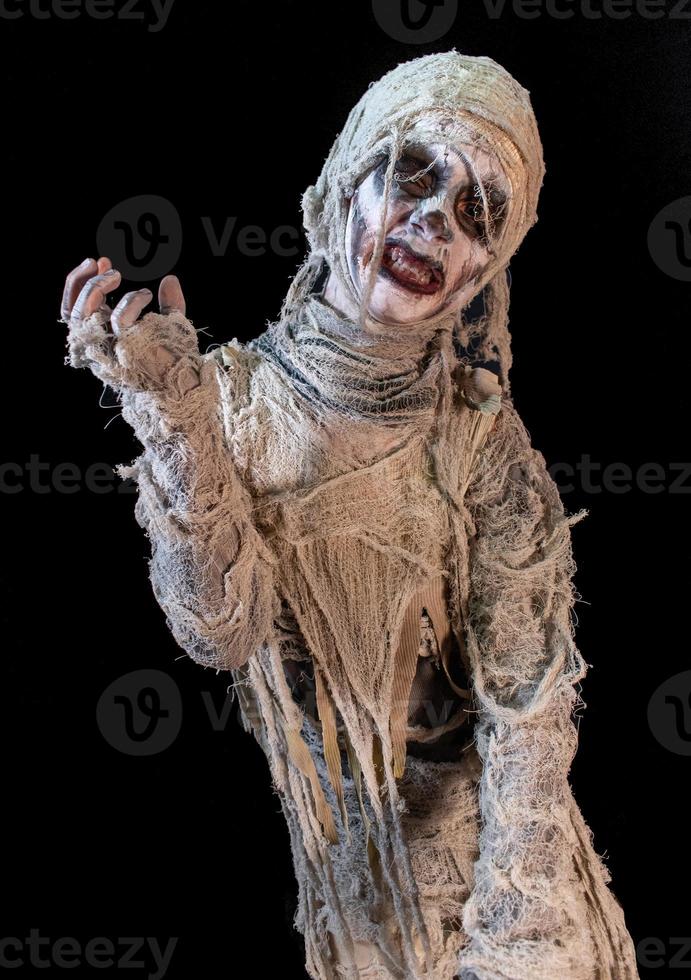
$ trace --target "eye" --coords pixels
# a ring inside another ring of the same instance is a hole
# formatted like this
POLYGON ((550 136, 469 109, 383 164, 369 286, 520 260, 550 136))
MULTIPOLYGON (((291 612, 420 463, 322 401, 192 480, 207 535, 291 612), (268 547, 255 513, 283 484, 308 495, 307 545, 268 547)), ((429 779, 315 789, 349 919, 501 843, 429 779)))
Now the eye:
POLYGON ((456 212, 459 223, 464 230, 474 238, 484 237, 486 233, 486 217, 484 204, 479 192, 478 187, 461 192, 456 202, 456 212))
POLYGON ((404 155, 397 161, 393 177, 396 184, 409 195, 420 198, 430 196, 434 189, 436 182, 436 178, 430 164, 409 155, 404 155))
POLYGON ((485 206, 480 189, 478 185, 464 190, 460 193, 456 202, 456 209, 457 219, 460 225, 469 235, 480 240, 487 245, 490 238, 494 239, 499 235, 504 221, 508 200, 504 192, 497 187, 485 184, 485 194, 489 207, 489 215, 485 206))

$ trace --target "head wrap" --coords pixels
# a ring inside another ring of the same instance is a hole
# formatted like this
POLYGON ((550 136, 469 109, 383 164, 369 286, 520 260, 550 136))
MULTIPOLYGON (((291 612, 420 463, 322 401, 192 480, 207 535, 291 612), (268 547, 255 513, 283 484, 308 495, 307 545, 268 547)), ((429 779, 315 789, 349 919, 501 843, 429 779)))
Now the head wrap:
MULTIPOLYGON (((471 346, 479 359, 497 363, 506 393, 511 359, 508 314, 507 264, 536 219, 536 206, 544 174, 542 148, 528 92, 502 67, 489 58, 466 56, 454 51, 421 57, 399 65, 369 87, 350 113, 344 128, 334 142, 317 182, 306 189, 301 202, 310 252, 296 276, 284 304, 283 315, 291 315, 305 302, 326 262, 356 306, 361 305, 349 273, 345 242, 350 200, 358 184, 383 157, 388 159, 384 193, 386 201, 393 181, 395 163, 406 146, 426 135, 428 142, 471 143, 495 155, 509 183, 510 195, 501 229, 491 243, 492 258, 475 284, 475 296, 484 290, 484 314, 476 324, 464 322, 461 311, 455 311, 455 333, 462 345, 471 346)), ((384 242, 384 227, 380 228, 369 287, 377 273, 384 242)), ((448 309, 414 326, 418 329, 450 318, 448 309)), ((477 179, 481 195, 486 194, 481 181, 477 179)))

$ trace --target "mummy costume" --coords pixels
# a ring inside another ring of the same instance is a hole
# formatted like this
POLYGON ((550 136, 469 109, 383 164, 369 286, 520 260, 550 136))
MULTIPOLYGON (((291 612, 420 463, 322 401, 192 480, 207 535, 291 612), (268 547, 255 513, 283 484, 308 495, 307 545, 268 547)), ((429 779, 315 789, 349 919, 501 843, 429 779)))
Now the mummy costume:
POLYGON ((451 51, 404 63, 370 87, 353 111, 302 205, 311 252, 292 283, 279 320, 249 344, 232 341, 201 356, 194 327, 182 314, 148 314, 115 338, 108 330, 108 310, 70 321, 68 363, 87 368, 119 393, 123 414, 145 449, 132 466, 119 469, 139 483, 136 517, 151 541, 151 584, 179 645, 203 666, 231 670, 245 726, 265 750, 290 833, 299 897, 296 925, 305 937, 307 971, 313 979, 628 980, 637 976, 633 946, 567 779, 577 740, 573 717, 585 664, 573 640, 571 526, 584 515, 567 516, 541 454, 534 449, 510 398, 507 264, 533 222, 544 171, 540 141, 527 92, 493 61, 451 51), (442 188, 468 185, 449 205, 442 188), (482 315, 469 315, 472 300, 482 301, 482 315))

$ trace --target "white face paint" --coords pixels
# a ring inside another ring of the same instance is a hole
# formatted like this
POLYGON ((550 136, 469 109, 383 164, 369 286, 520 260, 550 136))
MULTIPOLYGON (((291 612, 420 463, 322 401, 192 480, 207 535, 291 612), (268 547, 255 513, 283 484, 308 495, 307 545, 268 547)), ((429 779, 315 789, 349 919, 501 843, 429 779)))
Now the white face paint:
POLYGON ((487 223, 492 223, 496 234, 509 193, 509 185, 497 159, 472 144, 420 143, 408 147, 396 164, 396 175, 385 212, 383 197, 387 161, 383 160, 358 186, 351 200, 346 233, 346 245, 349 271, 359 299, 365 293, 378 232, 384 224, 385 243, 381 266, 377 274, 367 311, 370 317, 385 324, 415 323, 445 309, 461 309, 474 294, 473 283, 482 272, 490 258, 487 223), (478 178, 483 184, 490 207, 487 215, 477 184, 478 178))

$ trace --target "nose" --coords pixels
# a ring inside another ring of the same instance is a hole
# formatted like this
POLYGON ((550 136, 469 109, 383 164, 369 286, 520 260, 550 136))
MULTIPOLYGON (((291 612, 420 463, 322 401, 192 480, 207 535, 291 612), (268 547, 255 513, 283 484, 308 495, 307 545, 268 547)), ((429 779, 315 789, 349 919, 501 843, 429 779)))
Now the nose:
POLYGON ((410 221, 417 233, 427 240, 441 240, 447 242, 452 239, 453 234, 444 211, 425 202, 420 204, 411 215, 410 221))

